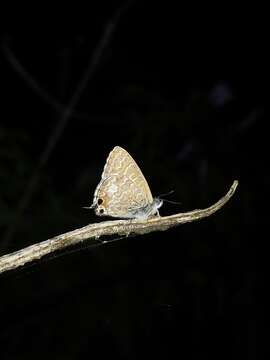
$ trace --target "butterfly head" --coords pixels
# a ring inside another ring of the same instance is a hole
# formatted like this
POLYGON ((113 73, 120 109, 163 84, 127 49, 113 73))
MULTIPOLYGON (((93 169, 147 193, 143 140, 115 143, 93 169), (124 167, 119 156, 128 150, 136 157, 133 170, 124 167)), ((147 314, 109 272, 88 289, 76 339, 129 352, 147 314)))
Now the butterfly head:
POLYGON ((145 206, 133 209, 130 210, 129 216, 130 218, 134 218, 142 220, 144 220, 156 217, 156 216, 160 216, 159 213, 158 209, 162 206, 163 202, 163 200, 159 198, 154 198, 152 203, 146 204, 145 206))
POLYGON ((158 197, 156 198, 154 198, 153 203, 153 209, 154 207, 157 211, 163 204, 163 199, 162 199, 158 197))

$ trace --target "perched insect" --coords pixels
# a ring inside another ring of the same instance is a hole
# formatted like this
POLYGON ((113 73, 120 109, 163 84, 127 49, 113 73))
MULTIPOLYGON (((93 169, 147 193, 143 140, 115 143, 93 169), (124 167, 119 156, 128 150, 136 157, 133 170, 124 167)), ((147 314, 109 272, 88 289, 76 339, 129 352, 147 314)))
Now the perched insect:
POLYGON ((127 151, 117 145, 110 153, 107 159, 102 175, 101 180, 96 189, 94 195, 93 204, 89 207, 95 209, 95 213, 100 216, 108 216, 120 218, 130 218, 145 219, 160 215, 159 214, 158 209, 162 206, 163 200, 159 198, 153 198, 149 186, 140 169, 134 160, 127 151))

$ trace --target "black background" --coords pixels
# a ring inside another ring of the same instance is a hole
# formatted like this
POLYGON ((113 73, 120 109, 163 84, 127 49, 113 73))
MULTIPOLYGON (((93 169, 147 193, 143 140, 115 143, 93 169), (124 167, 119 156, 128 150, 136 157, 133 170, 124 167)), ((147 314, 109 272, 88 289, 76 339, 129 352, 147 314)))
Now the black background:
POLYGON ((262 307, 257 300, 263 273, 258 269, 259 249, 263 250, 268 237, 260 231, 267 223, 264 205, 269 187, 267 110, 269 93, 266 22, 263 15, 254 9, 229 7, 221 4, 215 9, 197 8, 187 9, 172 2, 109 2, 90 3, 88 9, 64 9, 56 15, 56 9, 41 7, 23 12, 19 9, 7 13, 6 24, 1 31, 0 180, 1 255, 102 219, 81 207, 90 205, 108 153, 117 144, 127 149, 139 164, 156 196, 174 189, 170 199, 180 201, 181 205, 164 204, 161 215, 207 207, 223 196, 235 179, 239 179, 239 186, 234 196, 226 206, 213 216, 200 222, 189 224, 164 232, 113 241, 104 246, 65 252, 30 266, 3 274, 0 278, 0 359, 64 359, 116 357, 120 359, 155 358, 210 359, 259 359, 265 354, 261 339, 264 332, 262 307))

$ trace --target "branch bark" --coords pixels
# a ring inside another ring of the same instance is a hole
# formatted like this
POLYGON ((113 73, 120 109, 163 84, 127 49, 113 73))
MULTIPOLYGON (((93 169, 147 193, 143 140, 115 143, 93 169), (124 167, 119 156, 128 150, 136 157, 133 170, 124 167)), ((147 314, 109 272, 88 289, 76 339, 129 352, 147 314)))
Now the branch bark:
MULTIPOLYGON (((235 180, 227 194, 213 205, 205 209, 200 209, 184 213, 180 213, 169 216, 155 218, 147 220, 120 220, 106 221, 98 223, 90 224, 84 227, 56 236, 52 238, 17 251, 0 257, 0 273, 17 268, 32 261, 40 259, 46 255, 65 248, 69 246, 77 244, 86 240, 97 240, 101 237, 112 235, 128 236, 131 235, 140 235, 156 231, 164 231, 172 227, 182 224, 202 219, 211 215, 224 206, 227 201, 232 197, 239 182, 235 180)), ((103 244, 108 241, 102 240, 103 244)))

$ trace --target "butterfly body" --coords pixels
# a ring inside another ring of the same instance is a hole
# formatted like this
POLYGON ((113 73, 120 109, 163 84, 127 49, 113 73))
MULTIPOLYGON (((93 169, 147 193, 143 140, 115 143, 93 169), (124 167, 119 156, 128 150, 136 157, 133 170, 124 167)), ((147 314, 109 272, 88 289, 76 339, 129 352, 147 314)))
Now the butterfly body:
POLYGON ((96 189, 94 195, 93 203, 91 207, 95 209, 95 213, 100 216, 108 216, 122 218, 129 218, 146 219, 154 216, 159 215, 158 210, 162 205, 163 201, 158 198, 153 198, 149 186, 137 164, 127 151, 117 145, 110 153, 107 159, 102 175, 101 180, 96 189))

